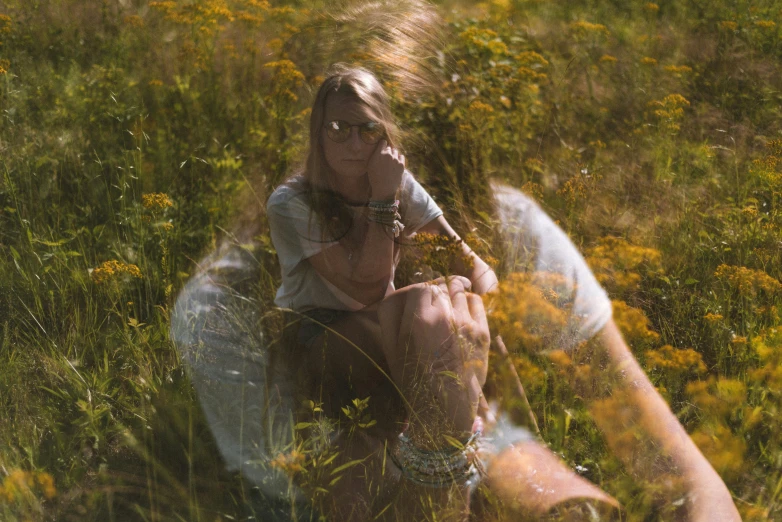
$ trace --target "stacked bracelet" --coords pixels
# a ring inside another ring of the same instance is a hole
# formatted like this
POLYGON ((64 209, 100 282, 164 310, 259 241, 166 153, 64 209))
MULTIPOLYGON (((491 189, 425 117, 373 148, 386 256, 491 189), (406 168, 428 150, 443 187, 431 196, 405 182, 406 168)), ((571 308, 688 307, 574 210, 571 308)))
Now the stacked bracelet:
POLYGON ((462 484, 471 485, 479 475, 479 468, 476 464, 477 442, 482 432, 477 430, 460 448, 454 447, 436 450, 424 450, 417 447, 403 434, 399 434, 398 443, 394 449, 389 452, 392 461, 401 469, 404 476, 409 480, 417 484, 432 487, 448 487, 454 484, 462 484))
POLYGON ((404 229, 404 226, 401 221, 401 216, 399 213, 399 200, 387 201, 370 201, 368 205, 369 209, 368 220, 374 222, 390 227, 396 239, 400 234, 404 229))

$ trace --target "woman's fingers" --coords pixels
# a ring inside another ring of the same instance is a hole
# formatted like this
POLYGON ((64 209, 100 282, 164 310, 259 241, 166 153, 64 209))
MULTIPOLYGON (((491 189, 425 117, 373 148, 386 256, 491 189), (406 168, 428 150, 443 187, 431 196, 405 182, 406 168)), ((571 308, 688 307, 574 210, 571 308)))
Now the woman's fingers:
MULTIPOLYGON (((454 319, 461 323, 470 318, 470 311, 467 298, 467 289, 471 285, 464 283, 466 282, 471 284, 468 279, 458 276, 456 277, 451 277, 446 280, 447 287, 452 306, 454 310, 454 319)), ((457 328, 462 324, 456 324, 457 328)))

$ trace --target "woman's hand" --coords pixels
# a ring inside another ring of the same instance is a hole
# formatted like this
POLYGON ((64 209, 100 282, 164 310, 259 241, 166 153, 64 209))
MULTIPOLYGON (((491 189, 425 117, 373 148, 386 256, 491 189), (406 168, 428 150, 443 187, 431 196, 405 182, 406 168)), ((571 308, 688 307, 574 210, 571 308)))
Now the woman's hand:
POLYGON ((486 378, 490 337, 487 319, 481 298, 467 291, 471 284, 467 278, 456 276, 406 287, 385 299, 378 310, 383 336, 383 347, 394 379, 403 391, 411 407, 410 431, 426 437, 433 446, 443 445, 442 434, 460 438, 471 431, 486 378))
POLYGON ((397 190, 400 186, 405 168, 405 156, 401 154, 399 150, 389 146, 387 140, 381 140, 378 144, 368 163, 368 177, 371 189, 371 200, 388 200, 394 198, 397 190))

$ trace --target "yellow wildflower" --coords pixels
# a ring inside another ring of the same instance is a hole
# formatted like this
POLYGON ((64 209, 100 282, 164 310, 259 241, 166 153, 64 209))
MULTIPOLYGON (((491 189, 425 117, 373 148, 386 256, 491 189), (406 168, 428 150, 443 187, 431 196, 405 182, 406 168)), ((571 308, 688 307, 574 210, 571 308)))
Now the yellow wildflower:
POLYGON ((659 11, 659 5, 655 3, 649 2, 644 5, 645 10, 650 12, 651 13, 655 13, 659 11))
POLYGON ((719 425, 701 428, 691 435, 693 441, 703 453, 717 472, 724 478, 730 480, 735 478, 743 471, 746 462, 744 458, 747 449, 746 443, 742 438, 735 435, 725 425, 719 425))
POLYGON ((776 27, 776 23, 774 21, 768 20, 759 20, 754 22, 754 25, 761 28, 766 29, 772 29, 776 27))
POLYGON ((680 76, 683 74, 692 72, 692 68, 688 66, 684 65, 669 65, 664 67, 664 71, 670 72, 678 76, 680 76))
POLYGON ((586 250, 586 260, 594 272, 599 282, 611 290, 621 293, 637 289, 642 277, 638 270, 656 273, 661 271, 661 251, 651 248, 633 245, 623 239, 608 236, 600 239, 597 245, 586 250))
POLYGON ((10 61, 6 59, 0 59, 0 74, 6 74, 8 71, 10 67, 10 61))
POLYGON ((531 181, 527 181, 521 186, 521 191, 537 200, 542 200, 543 196, 543 187, 539 184, 531 181))
POLYGON ((11 28, 12 20, 9 16, 4 14, 0 14, 0 33, 11 33, 11 28))
POLYGON ((567 298, 573 291, 569 289, 563 276, 554 273, 542 272, 532 273, 516 272, 509 275, 507 279, 501 282, 497 294, 485 296, 487 315, 491 329, 502 336, 509 349, 514 352, 522 351, 535 352, 550 347, 557 341, 566 323, 568 309, 572 308, 572 303, 567 298))
POLYGON ((279 469, 288 475, 291 476, 299 472, 304 470, 305 455, 296 450, 292 450, 289 454, 279 453, 271 462, 271 468, 279 469))
POLYGON ((640 61, 641 64, 644 65, 652 66, 656 66, 658 62, 656 59, 649 57, 642 57, 640 61))
POLYGON ((717 279, 736 291, 741 295, 749 297, 755 297, 760 290, 768 294, 778 294, 782 289, 782 283, 762 271, 739 266, 732 266, 724 264, 718 266, 714 274, 717 279))
POLYGON ((142 204, 145 208, 150 209, 158 210, 167 208, 173 206, 173 201, 166 194, 162 193, 151 193, 147 194, 142 194, 142 204))
POLYGON ((618 61, 616 57, 612 56, 613 55, 604 54, 599 60, 600 62, 613 64, 617 62, 618 61))
POLYGON ((596 24, 584 21, 577 21, 571 24, 571 28, 576 35, 583 36, 593 34, 601 36, 607 36, 610 34, 606 26, 602 24, 596 24))
POLYGON ((538 65, 544 67, 548 66, 550 64, 543 56, 536 52, 532 51, 525 51, 515 56, 515 60, 525 65, 538 65))
POLYGON ((129 15, 124 17, 124 23, 129 26, 135 28, 140 28, 144 26, 144 20, 140 16, 136 15, 129 15))
POLYGON ((489 42, 487 46, 492 53, 496 55, 505 55, 509 54, 509 52, 506 44, 498 39, 496 39, 489 42))
POLYGON ((148 85, 154 87, 158 87, 163 85, 163 83, 161 80, 157 79, 153 79, 148 82, 148 85))
POLYGON ((96 284, 101 284, 120 276, 126 274, 136 278, 142 278, 141 272, 137 265, 133 264, 128 264, 115 260, 111 260, 103 263, 91 271, 91 277, 96 284))
POLYGON ((659 338, 659 334, 650 329, 649 324, 649 320, 645 315, 642 310, 630 306, 623 301, 617 300, 613 300, 613 317, 616 324, 622 333, 629 346, 636 350, 643 346, 656 342, 659 338))
POLYGON ((741 211, 742 215, 743 215, 748 218, 754 218, 758 216, 758 211, 756 207, 754 206, 746 206, 748 207, 744 207, 741 211))
POLYGON ((738 27, 737 23, 733 21, 722 21, 718 24, 720 28, 720 29, 728 31, 736 31, 738 27))
POLYGON ((704 317, 704 318, 708 323, 713 324, 717 323, 723 320, 723 316, 720 314, 707 313, 704 317))
POLYGON ((662 370, 680 375, 686 373, 700 374, 705 373, 707 368, 703 362, 701 354, 691 349, 678 349, 669 345, 665 345, 655 350, 649 350, 645 351, 647 367, 653 369, 657 369, 662 370))

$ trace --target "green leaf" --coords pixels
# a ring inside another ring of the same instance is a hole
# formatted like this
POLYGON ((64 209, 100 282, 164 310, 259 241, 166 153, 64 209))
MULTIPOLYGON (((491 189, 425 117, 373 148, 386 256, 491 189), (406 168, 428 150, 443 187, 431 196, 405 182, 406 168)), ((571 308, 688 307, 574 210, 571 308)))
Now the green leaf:
POLYGON ((294 429, 298 430, 305 429, 312 426, 315 423, 307 422, 298 422, 294 427, 294 429))
POLYGON ((354 459, 332 470, 331 475, 335 475, 349 468, 357 465, 363 462, 366 459, 354 459))
POLYGON ((685 280, 685 285, 692 285, 698 283, 699 281, 693 278, 689 278, 685 280))

